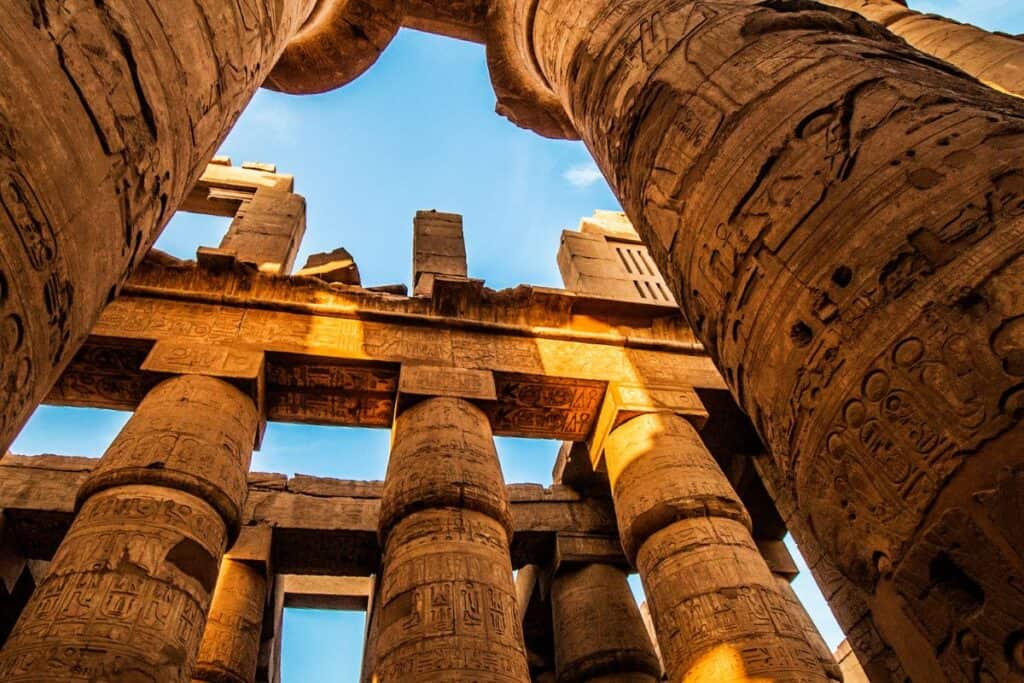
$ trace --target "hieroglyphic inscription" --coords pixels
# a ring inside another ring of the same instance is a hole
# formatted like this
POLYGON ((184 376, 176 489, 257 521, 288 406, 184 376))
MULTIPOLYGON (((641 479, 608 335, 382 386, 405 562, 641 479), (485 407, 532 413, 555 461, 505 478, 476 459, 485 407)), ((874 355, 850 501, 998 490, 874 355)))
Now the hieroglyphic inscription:
POLYGON ((274 354, 268 359, 267 382, 267 403, 268 419, 275 420, 318 424, 375 427, 390 427, 393 418, 395 398, 398 386, 398 369, 391 365, 368 365, 333 363, 324 360, 314 361, 283 354, 274 354))
POLYGON ((76 354, 46 399, 47 403, 128 410, 132 410, 159 381, 160 377, 141 373, 141 366, 149 351, 149 343, 121 342, 115 340, 91 338, 76 354))
POLYGON ((401 368, 399 391, 403 394, 423 396, 447 396, 472 400, 493 401, 497 398, 493 373, 486 371, 460 368, 405 364, 401 368))
POLYGON ((512 434, 569 440, 581 440, 589 432, 597 415, 605 390, 604 382, 533 376, 508 373, 494 373, 498 399, 496 404, 482 406, 489 416, 495 434, 512 434))
POLYGON ((200 640, 220 557, 226 545, 226 530, 219 514, 202 500, 181 492, 149 486, 125 486, 98 493, 85 503, 54 558, 46 578, 36 590, 0 656, 0 677, 5 681, 65 680, 69 681, 116 680, 126 670, 144 671, 154 680, 178 682, 187 681, 200 640))

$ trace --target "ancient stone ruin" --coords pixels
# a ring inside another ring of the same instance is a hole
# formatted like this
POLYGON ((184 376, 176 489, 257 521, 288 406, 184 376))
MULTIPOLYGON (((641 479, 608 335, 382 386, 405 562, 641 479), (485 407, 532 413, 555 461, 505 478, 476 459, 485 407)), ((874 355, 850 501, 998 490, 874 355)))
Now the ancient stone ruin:
POLYGON ((6 2, 0 25, 0 433, 4 452, 39 403, 116 408, 134 413, 101 459, 7 454, 0 462, 0 682, 278 681, 282 611, 287 606, 341 606, 368 611, 364 681, 594 682, 835 681, 1024 681, 1024 93, 1024 42, 914 11, 898 0, 223 0, 159 2, 6 2), (426 209, 415 215, 412 282, 364 288, 355 259, 343 247, 293 267, 305 228, 305 203, 290 177, 263 163, 236 166, 213 155, 257 87, 303 95, 340 87, 367 71, 401 26, 485 44, 499 114, 546 137, 584 140, 626 213, 597 212, 563 235, 557 259, 566 287, 492 290, 469 276, 461 216, 426 209), (390 428, 393 443, 385 482, 345 481, 250 472, 267 421, 390 428), (551 485, 505 485, 492 438, 497 434, 562 440, 551 485), (182 262, 150 248, 177 210, 232 217, 223 241, 182 262), (781 539, 791 533, 849 640, 833 656, 789 585, 797 569, 781 539), (637 607, 626 582, 639 572, 649 602, 637 607))

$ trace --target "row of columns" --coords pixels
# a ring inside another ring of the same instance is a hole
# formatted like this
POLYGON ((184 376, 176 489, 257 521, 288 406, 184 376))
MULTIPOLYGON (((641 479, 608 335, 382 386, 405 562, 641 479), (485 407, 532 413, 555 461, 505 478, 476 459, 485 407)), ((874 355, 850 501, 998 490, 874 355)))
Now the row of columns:
MULTIPOLYGON (((1023 267, 1024 108, 849 13, 812 2, 733 3, 594 0, 495 0, 489 12, 485 40, 500 111, 545 135, 583 138, 707 348, 773 453, 771 488, 795 508, 793 526, 835 572, 865 621, 865 644, 896 653, 907 674, 923 680, 1020 672, 1023 640, 1013 615, 1024 611, 1024 598, 994 566, 1024 570, 1015 515, 999 506, 1020 496, 1024 401, 1019 284, 1023 267)), ((317 69, 332 74, 338 84, 369 65, 396 28, 399 3, 326 1, 137 3, 114 0, 105 3, 21 4, 11 7, 0 27, 0 92, 6 93, 0 120, 0 448, 9 443, 87 334, 100 309, 154 240, 241 110, 289 44, 300 82, 317 69), (373 26, 301 53, 318 26, 373 26)), ((186 505, 197 518, 214 519, 226 509, 217 493, 133 482, 124 490, 93 485, 72 538, 86 538, 109 506, 186 505)), ((196 545, 219 548, 216 525, 196 545)), ((157 524, 145 532, 155 548, 164 532, 157 524)), ((743 520, 723 517, 713 528, 733 528, 743 520)))
MULTIPOLYGON (((268 584, 267 551, 246 552, 258 529, 239 526, 258 414, 251 398, 227 382, 201 375, 168 379, 149 393, 82 487, 74 523, 0 653, 0 678, 6 681, 197 681, 251 683, 255 677, 268 584)), ((479 408, 460 398, 430 398, 414 405, 397 416, 379 524, 383 556, 367 648, 367 678, 385 683, 431 679, 523 682, 530 679, 509 554, 512 516, 488 418, 479 408)), ((606 451, 623 546, 644 582, 670 679, 700 680, 728 664, 739 674, 786 680, 829 680, 835 663, 815 649, 815 633, 797 603, 781 589, 751 540, 747 513, 689 422, 670 413, 636 416, 609 434, 606 451)), ((565 683, 658 680, 661 668, 622 568, 601 564, 563 565, 551 583, 558 681, 565 683)))

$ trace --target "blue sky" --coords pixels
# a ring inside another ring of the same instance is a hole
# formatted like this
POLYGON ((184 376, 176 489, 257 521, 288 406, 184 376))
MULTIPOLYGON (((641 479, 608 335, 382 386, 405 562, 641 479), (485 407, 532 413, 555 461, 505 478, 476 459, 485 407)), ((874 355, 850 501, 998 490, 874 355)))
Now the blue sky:
MULTIPOLYGON (((464 214, 470 275, 497 289, 523 283, 561 287, 555 260, 559 233, 596 209, 617 209, 617 203, 581 144, 546 140, 515 127, 493 113, 494 100, 480 46, 403 30, 371 71, 344 89, 318 96, 297 98, 260 90, 221 150, 237 163, 250 160, 276 163, 281 171, 296 175, 296 190, 308 199, 308 227, 298 265, 311 253, 344 246, 356 257, 365 285, 409 282, 411 265, 411 221, 416 210, 434 208, 464 214)), ((383 479, 387 456, 387 431, 313 427, 270 424, 262 451, 254 455, 254 470, 361 479, 383 479)), ((283 682, 357 681, 362 644, 363 614, 304 610, 286 610, 283 682)), ((99 456, 126 420, 127 414, 108 411, 41 407, 13 446, 13 452, 99 456)), ((911 0, 911 6, 1010 33, 1024 33, 1024 4, 1019 0, 911 0)), ((498 438, 498 446, 507 480, 548 483, 557 443, 498 438)), ((173 219, 157 246, 182 258, 193 258, 197 245, 217 246, 227 225, 226 220, 181 214, 173 219)), ((843 638, 806 570, 794 585, 832 647, 843 638)))

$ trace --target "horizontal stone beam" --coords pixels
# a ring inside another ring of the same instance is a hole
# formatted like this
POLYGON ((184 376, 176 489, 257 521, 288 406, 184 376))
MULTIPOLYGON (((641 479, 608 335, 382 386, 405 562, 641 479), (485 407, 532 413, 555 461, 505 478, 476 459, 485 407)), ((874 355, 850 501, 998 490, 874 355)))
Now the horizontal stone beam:
MULTIPOLYGON (((382 483, 350 481, 301 476, 253 473, 249 479, 249 493, 244 519, 245 524, 265 524, 273 528, 273 568, 279 574, 347 576, 369 576, 377 571, 379 562, 377 529, 382 483)), ((52 557, 72 521, 75 493, 98 460, 52 455, 29 456, 6 455, 0 462, 0 504, 9 528, 26 558, 47 560, 52 557)), ((512 557, 514 567, 547 561, 553 553, 556 535, 562 533, 608 536, 617 534, 613 510, 607 501, 584 498, 568 487, 515 484, 508 486, 514 522, 512 557)))

